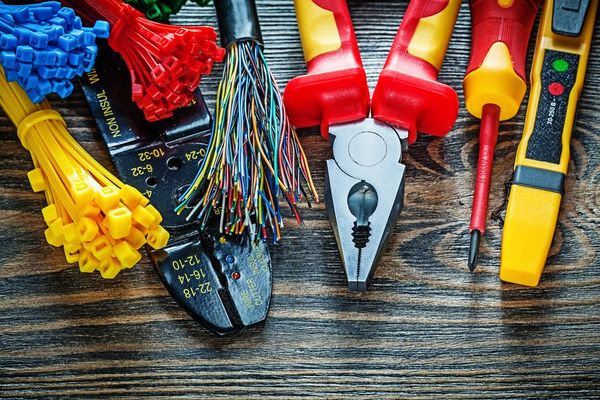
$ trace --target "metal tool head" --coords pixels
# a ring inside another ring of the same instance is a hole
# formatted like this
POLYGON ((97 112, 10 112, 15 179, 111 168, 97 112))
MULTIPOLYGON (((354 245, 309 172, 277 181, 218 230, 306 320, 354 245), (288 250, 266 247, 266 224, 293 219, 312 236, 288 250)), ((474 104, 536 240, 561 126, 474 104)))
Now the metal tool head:
POLYGON ((345 269, 350 290, 362 291, 366 290, 383 250, 387 243, 403 205, 405 166, 401 164, 402 152, 405 148, 408 135, 407 131, 394 129, 389 125, 370 118, 358 122, 335 125, 330 128, 334 159, 327 161, 326 203, 331 222, 345 269))
POLYGON ((161 250, 150 252, 154 264, 157 268, 160 276, 172 296, 181 307, 208 329, 218 335, 224 335, 237 332, 245 328, 264 322, 267 317, 270 304, 272 285, 271 263, 267 244, 263 242, 255 242, 246 235, 231 237, 212 233, 183 238, 161 250))
MULTIPOLYGON (((196 221, 186 221, 187 212, 177 214, 174 209, 180 204, 178 199, 198 172, 198 166, 205 156, 211 134, 212 119, 200 91, 192 104, 175 112, 173 118, 153 123, 146 121, 141 111, 131 100, 130 86, 123 84, 123 77, 128 75, 128 70, 120 56, 101 43, 95 69, 81 79, 83 90, 120 177, 126 183, 135 187, 148 197, 163 217, 162 225, 170 231, 171 239, 167 247, 158 251, 147 248, 152 260, 169 292, 188 313, 206 327, 218 335, 226 335, 266 320, 270 302, 272 285, 270 257, 266 243, 256 243, 244 236, 230 237, 222 235, 213 227, 200 234, 196 221)), ((211 222, 211 227, 219 226, 216 220, 211 222)))

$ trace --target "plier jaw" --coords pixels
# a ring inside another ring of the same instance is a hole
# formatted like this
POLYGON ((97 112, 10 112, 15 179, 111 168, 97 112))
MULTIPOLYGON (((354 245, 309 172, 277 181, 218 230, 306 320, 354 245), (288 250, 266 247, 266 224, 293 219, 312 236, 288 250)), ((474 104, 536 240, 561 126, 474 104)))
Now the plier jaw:
POLYGON ((346 273, 349 289, 353 291, 366 291, 382 253, 388 241, 403 206, 405 174, 405 166, 401 163, 403 150, 406 149, 408 134, 406 130, 396 129, 387 124, 371 118, 358 122, 331 126, 329 133, 333 148, 334 160, 327 160, 326 191, 325 199, 331 223, 346 273))
POLYGON ((443 137, 450 131, 458 115, 458 97, 454 89, 441 83, 437 79, 461 4, 461 0, 411 0, 371 99, 367 81, 348 9, 345 0, 295 0, 299 29, 307 65, 308 74, 291 79, 286 88, 284 98, 291 122, 299 129, 320 125, 323 137, 333 136, 334 159, 327 162, 326 203, 351 290, 365 290, 388 240, 403 204, 405 166, 400 165, 403 145, 416 141, 417 132, 443 137))

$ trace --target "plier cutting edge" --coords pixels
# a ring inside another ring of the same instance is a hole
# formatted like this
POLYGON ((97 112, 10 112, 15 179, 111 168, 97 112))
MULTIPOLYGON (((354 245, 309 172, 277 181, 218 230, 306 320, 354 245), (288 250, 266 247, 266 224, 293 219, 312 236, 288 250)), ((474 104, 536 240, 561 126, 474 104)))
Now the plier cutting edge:
POLYGON ((401 164, 403 150, 416 140, 417 132, 444 137, 451 129, 458 115, 458 96, 452 88, 436 81, 460 8, 461 0, 411 0, 371 99, 368 85, 347 4, 344 0, 295 0, 299 31, 309 74, 292 79, 285 90, 284 99, 292 124, 300 129, 320 125, 322 135, 332 143, 334 159, 327 161, 326 204, 347 277, 350 290, 366 290, 403 206, 405 166, 401 164))

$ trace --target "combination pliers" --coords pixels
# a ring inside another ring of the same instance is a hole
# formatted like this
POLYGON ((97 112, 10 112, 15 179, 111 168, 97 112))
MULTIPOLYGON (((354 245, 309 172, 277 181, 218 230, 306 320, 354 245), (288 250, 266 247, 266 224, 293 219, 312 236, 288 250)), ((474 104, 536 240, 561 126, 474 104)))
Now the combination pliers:
POLYGON ((460 0, 411 0, 375 89, 372 100, 347 5, 344 0, 295 0, 299 30, 309 74, 291 79, 284 93, 284 99, 292 124, 300 129, 320 125, 322 135, 332 143, 334 160, 327 160, 326 204, 347 277, 350 290, 366 290, 403 206, 405 166, 400 162, 407 145, 416 141, 417 131, 443 137, 452 129, 458 113, 458 96, 452 88, 437 81, 438 76, 460 7, 460 0))

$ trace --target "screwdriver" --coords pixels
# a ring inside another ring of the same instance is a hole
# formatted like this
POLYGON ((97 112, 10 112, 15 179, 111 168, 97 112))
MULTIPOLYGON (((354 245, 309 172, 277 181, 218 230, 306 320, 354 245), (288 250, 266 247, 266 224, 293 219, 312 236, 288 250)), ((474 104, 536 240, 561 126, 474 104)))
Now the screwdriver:
POLYGON ((526 92, 525 61, 530 34, 541 0, 471 0, 472 40, 470 63, 463 83, 467 110, 475 117, 481 119, 480 132, 479 154, 470 228, 471 235, 468 265, 470 272, 477 267, 480 240, 485 231, 488 206, 488 201, 494 155, 500 121, 511 119, 516 115, 526 92))

